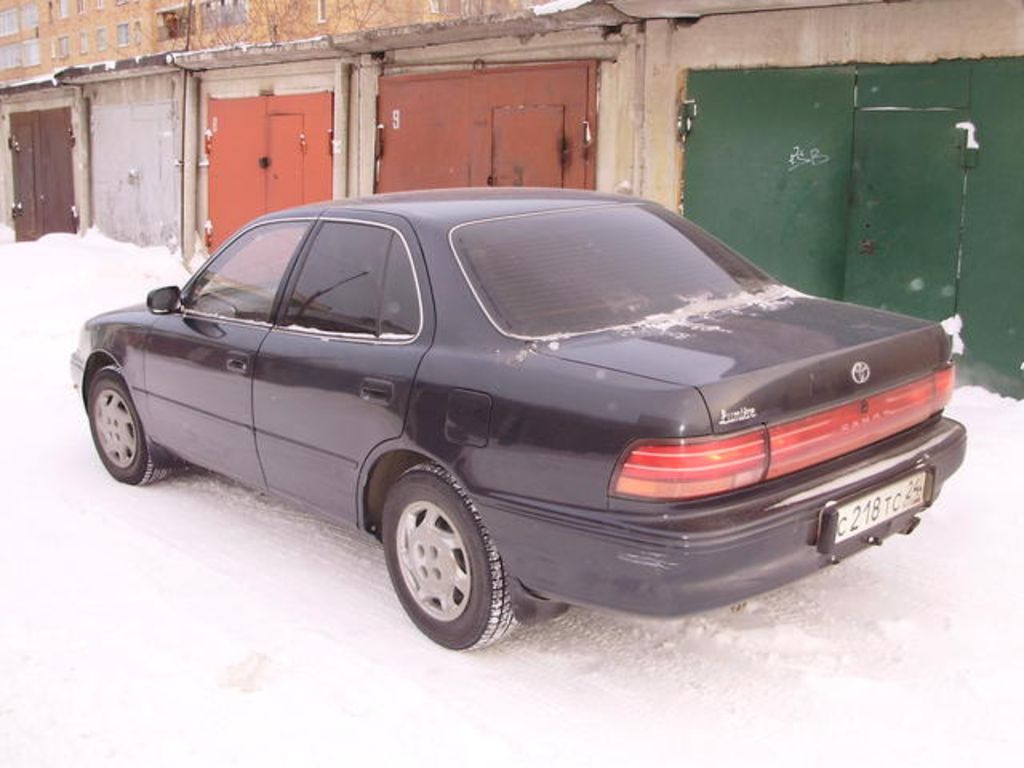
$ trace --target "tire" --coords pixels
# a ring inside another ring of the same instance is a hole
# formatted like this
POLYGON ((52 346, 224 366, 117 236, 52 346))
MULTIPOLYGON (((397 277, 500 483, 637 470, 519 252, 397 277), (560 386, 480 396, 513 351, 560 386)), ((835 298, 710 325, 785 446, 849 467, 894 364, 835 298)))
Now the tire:
POLYGON ((116 368, 108 367, 100 370, 89 380, 87 394, 87 410, 93 442, 100 459, 110 475, 120 482, 133 485, 144 485, 162 479, 167 473, 167 468, 157 464, 149 447, 142 423, 127 387, 116 368))
POLYGON ((390 489, 384 505, 382 527, 386 561, 392 584, 405 611, 418 628, 433 641, 447 648, 457 650, 480 648, 499 640, 514 624, 509 581, 501 559, 469 496, 445 470, 434 464, 421 464, 407 471, 390 489))

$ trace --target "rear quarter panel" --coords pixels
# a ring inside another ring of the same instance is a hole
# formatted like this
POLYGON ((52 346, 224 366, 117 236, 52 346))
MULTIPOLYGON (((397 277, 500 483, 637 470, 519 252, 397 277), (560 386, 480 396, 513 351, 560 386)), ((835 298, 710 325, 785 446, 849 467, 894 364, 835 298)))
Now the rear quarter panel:
POLYGON ((516 496, 544 502, 593 509, 607 509, 609 484, 617 461, 626 446, 637 437, 667 437, 707 433, 710 427, 706 406, 695 389, 540 355, 530 343, 504 341, 489 348, 465 349, 434 345, 421 365, 411 404, 408 428, 410 436, 453 470, 470 492, 491 496, 516 496), (451 393, 456 388, 483 392, 492 399, 486 446, 454 442, 444 429, 451 393))

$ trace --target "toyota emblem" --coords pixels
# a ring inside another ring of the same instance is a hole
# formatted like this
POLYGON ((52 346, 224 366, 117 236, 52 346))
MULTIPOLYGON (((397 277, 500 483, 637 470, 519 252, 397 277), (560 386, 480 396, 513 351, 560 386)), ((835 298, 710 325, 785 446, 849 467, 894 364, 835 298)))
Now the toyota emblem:
POLYGON ((866 362, 858 361, 851 367, 851 377, 854 382, 859 385, 866 383, 869 380, 871 373, 870 367, 866 362))

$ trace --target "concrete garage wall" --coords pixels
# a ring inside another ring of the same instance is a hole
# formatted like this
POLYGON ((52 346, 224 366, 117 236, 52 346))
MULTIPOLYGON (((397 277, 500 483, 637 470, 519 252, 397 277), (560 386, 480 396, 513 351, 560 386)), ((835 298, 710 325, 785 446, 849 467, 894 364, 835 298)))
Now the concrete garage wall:
POLYGON ((768 67, 803 67, 862 62, 887 63, 933 62, 942 59, 970 59, 1024 55, 1024 4, 1016 0, 910 0, 906 2, 727 14, 703 17, 695 22, 648 21, 646 25, 645 110, 643 145, 648 148, 642 194, 671 207, 678 207, 683 156, 677 152, 675 107, 684 96, 687 70, 768 67))

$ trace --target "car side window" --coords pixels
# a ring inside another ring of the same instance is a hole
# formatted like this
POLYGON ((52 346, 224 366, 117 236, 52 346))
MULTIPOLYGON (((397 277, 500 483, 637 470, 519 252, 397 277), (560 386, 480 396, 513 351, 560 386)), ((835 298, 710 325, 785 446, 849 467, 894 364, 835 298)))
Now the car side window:
POLYGON ((305 258, 293 292, 287 304, 284 325, 336 333, 359 334, 376 337, 387 336, 412 336, 418 332, 420 315, 419 300, 408 252, 402 238, 392 230, 379 226, 325 221, 319 230, 305 258))
POLYGON ((269 322, 274 300, 283 275, 298 245, 309 226, 309 222, 281 222, 258 226, 248 231, 222 250, 192 285, 184 302, 185 308, 205 314, 234 319, 269 322))

